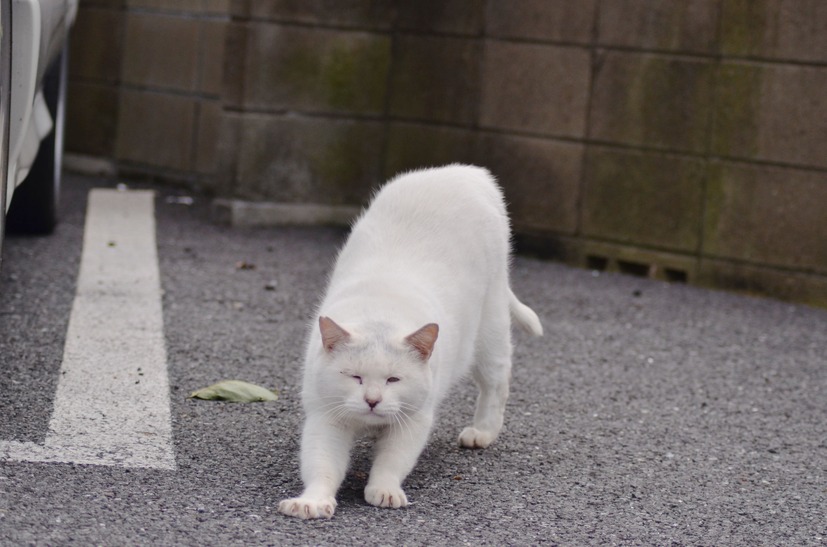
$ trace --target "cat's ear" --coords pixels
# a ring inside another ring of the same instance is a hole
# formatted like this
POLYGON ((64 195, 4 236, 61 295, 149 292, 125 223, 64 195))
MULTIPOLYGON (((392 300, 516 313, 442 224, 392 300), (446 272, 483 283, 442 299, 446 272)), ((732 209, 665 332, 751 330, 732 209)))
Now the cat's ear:
POLYGON ((429 323, 404 339, 421 357, 423 361, 427 361, 433 352, 434 346, 438 336, 439 328, 437 324, 433 323, 429 323))
POLYGON ((319 319, 319 323, 322 339, 323 346, 328 353, 332 352, 337 346, 348 341, 350 338, 350 334, 330 318, 321 316, 319 319))

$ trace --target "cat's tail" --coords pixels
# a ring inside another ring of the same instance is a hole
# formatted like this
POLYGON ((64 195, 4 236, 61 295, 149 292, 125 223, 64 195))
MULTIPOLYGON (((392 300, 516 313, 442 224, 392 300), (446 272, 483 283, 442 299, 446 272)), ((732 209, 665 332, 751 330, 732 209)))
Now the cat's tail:
POLYGON ((511 314, 515 321, 527 332, 535 336, 543 336, 543 327, 536 313, 529 307, 520 301, 509 288, 509 306, 511 314))

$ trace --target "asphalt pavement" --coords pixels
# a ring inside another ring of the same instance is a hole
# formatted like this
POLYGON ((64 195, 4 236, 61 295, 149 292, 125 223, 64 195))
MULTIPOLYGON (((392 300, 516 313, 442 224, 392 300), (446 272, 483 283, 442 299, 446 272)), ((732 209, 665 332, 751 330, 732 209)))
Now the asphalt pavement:
MULTIPOLYGON (((515 293, 541 316, 546 333, 542 339, 515 333, 514 375, 504 431, 492 447, 477 452, 458 448, 455 438, 472 417, 475 391, 470 382, 459 387, 444 405, 430 442, 404 486, 412 505, 402 510, 376 509, 362 499, 371 448, 359 444, 333 519, 307 522, 282 516, 276 511, 279 500, 299 493, 298 442, 301 421, 299 390, 305 329, 345 231, 333 228, 234 229, 212 223, 209 200, 178 189, 158 189, 156 214, 175 463, 173 470, 0 459, 0 545, 682 545, 824 545, 827 535, 827 310, 621 275, 591 272, 522 256, 514 260, 512 282, 515 293), (273 403, 235 404, 188 399, 191 391, 231 377, 278 389, 281 397, 273 403)), ((86 200, 91 187, 112 187, 115 181, 71 176, 64 186, 62 222, 53 237, 11 237, 5 242, 0 288, 0 440, 42 444, 48 433, 79 265, 86 200)))

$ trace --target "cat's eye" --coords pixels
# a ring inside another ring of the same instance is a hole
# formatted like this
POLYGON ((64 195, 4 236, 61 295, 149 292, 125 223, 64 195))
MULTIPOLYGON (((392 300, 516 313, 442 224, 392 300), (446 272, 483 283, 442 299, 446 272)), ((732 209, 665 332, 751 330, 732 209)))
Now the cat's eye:
POLYGON ((390 377, 387 379, 387 383, 392 383, 399 382, 400 380, 400 378, 396 377, 390 377))
POLYGON ((355 380, 361 385, 363 383, 362 381, 362 377, 357 375, 352 375, 351 377, 355 380))

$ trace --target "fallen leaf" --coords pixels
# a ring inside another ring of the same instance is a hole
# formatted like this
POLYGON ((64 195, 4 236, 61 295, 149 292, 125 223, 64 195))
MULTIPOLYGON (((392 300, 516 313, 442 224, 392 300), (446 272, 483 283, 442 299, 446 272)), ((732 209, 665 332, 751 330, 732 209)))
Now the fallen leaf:
POLYGON ((274 401, 278 399, 277 393, 260 386, 255 385, 247 382, 236 380, 227 380, 212 385, 194 392, 189 396, 192 398, 207 400, 217 400, 233 402, 244 402, 242 403, 274 401))

